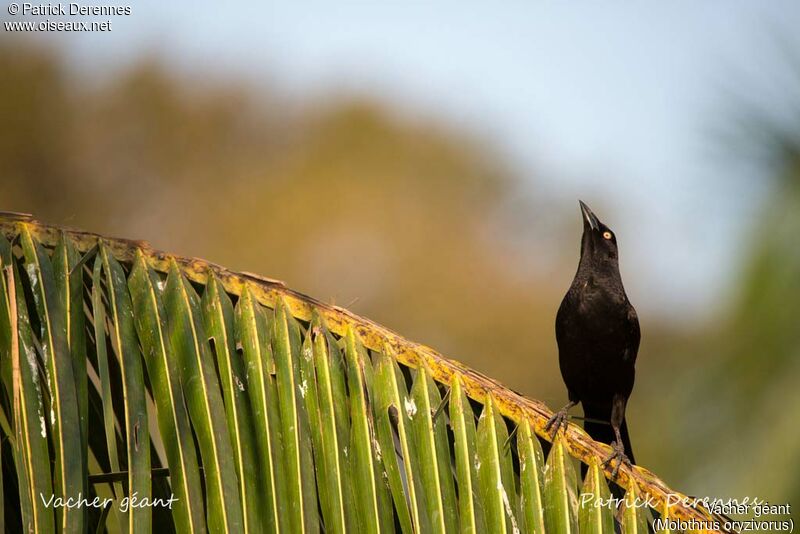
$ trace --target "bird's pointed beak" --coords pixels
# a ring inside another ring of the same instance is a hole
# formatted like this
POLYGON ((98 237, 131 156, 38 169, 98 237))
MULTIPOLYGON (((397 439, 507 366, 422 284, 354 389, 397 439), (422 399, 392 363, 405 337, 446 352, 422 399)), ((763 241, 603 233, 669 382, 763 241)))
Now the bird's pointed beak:
POLYGON ((599 230, 599 222, 596 216, 591 210, 584 202, 579 200, 579 202, 583 217, 584 221, 584 229, 588 228, 592 230, 599 230))

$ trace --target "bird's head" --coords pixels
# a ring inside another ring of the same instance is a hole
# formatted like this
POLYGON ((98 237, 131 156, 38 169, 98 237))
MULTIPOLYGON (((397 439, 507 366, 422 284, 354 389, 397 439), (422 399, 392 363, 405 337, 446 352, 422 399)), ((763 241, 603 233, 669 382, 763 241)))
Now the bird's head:
POLYGON ((604 264, 617 266, 618 253, 616 237, 613 231, 600 221, 587 205, 583 202, 579 200, 583 221, 583 232, 581 250, 581 262, 588 261, 597 266, 604 264))

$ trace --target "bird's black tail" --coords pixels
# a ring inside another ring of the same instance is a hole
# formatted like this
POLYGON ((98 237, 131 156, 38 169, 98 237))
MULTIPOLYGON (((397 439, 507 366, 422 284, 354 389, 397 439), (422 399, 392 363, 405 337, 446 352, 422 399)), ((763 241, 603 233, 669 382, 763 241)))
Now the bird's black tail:
MULTIPOLYGON (((584 422, 584 428, 589 435, 596 441, 602 442, 608 444, 613 443, 616 439, 615 434, 610 422, 597 422, 588 420, 584 422)), ((620 430, 625 453, 631 463, 635 463, 635 461, 628 432, 627 423, 624 418, 620 430)), ((587 414, 586 417, 590 419, 596 419, 591 415, 587 414)), ((605 418, 595 418, 601 420, 608 420, 605 418)))

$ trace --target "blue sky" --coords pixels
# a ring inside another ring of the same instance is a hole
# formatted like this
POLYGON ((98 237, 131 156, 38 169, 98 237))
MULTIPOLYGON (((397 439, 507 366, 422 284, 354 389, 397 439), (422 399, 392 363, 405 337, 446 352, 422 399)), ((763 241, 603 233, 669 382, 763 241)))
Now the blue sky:
POLYGON ((566 209, 573 209, 578 197, 615 215, 604 217, 622 239, 623 273, 630 271, 629 294, 648 294, 651 305, 706 311, 732 276, 726 260, 737 251, 738 231, 754 222, 764 190, 758 170, 731 156, 714 132, 726 128, 726 119, 743 98, 779 115, 800 87, 787 88, 787 59, 781 51, 781 38, 799 51, 800 4, 791 1, 751 2, 729 0, 702 2, 467 2, 245 2, 235 6, 218 2, 136 2, 131 17, 115 17, 113 33, 45 35, 60 42, 77 66, 107 75, 144 53, 160 55, 177 68, 233 74, 278 85, 300 98, 336 92, 374 94, 411 114, 434 115, 473 131, 508 159, 533 188, 542 188, 566 209))

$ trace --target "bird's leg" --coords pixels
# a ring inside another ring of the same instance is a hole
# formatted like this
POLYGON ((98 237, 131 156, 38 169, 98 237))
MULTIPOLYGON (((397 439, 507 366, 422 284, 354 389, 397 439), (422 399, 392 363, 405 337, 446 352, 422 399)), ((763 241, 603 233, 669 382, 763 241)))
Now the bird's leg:
POLYGON ((631 463, 626 454, 625 453, 624 446, 621 439, 619 427, 614 426, 614 428, 616 439, 611 445, 612 449, 612 454, 602 462, 602 467, 612 463, 616 459, 618 463, 614 466, 611 479, 616 479, 620 466, 624 464, 631 468, 631 463))
POLYGON ((552 426, 554 429, 551 436, 554 440, 560 428, 566 424, 569 410, 570 409, 578 404, 576 401, 570 400, 565 406, 553 414, 553 415, 548 421, 545 427, 545 431, 549 432, 552 426))
POLYGON ((615 434, 615 441, 611 444, 612 450, 612 454, 602 462, 602 468, 616 460, 618 460, 612 472, 612 480, 616 479, 620 466, 624 464, 631 468, 631 463, 626 454, 620 430, 624 417, 626 400, 620 396, 615 396, 612 407, 611 424, 615 434))

